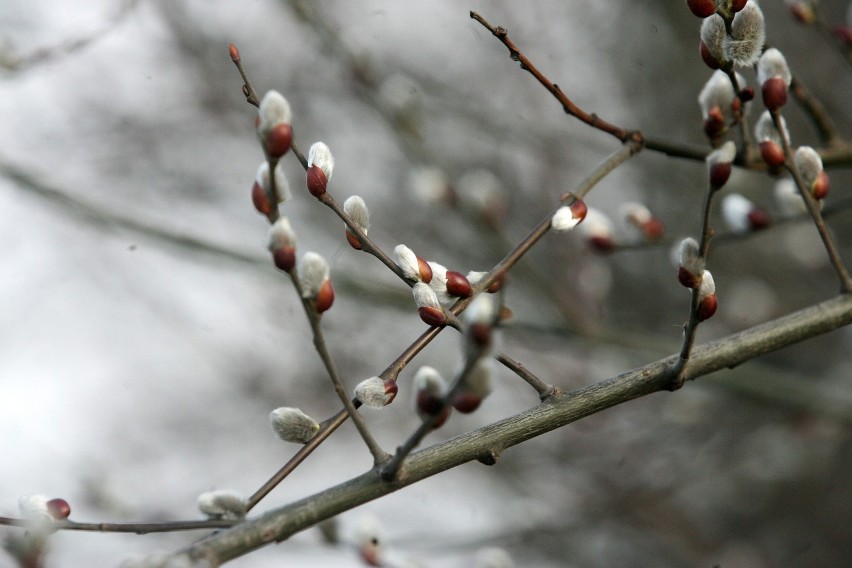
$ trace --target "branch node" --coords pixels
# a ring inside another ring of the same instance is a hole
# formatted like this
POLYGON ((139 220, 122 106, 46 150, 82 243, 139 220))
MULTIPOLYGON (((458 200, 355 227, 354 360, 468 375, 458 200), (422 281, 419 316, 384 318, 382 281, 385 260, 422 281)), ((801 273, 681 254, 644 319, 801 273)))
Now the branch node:
POLYGON ((477 457, 477 461, 478 461, 484 465, 491 466, 495 465, 499 459, 501 454, 500 450, 493 448, 488 448, 484 453, 477 457))

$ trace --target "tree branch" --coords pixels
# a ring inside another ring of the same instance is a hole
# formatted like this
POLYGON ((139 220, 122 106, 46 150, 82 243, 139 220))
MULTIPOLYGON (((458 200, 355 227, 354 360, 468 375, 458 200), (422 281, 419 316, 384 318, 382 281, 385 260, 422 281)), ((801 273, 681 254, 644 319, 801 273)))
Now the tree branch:
MULTIPOLYGON (((319 522, 419 481, 473 460, 491 463, 505 449, 608 408, 667 388, 669 379, 668 370, 678 357, 674 355, 589 386, 552 398, 547 402, 498 422, 459 436, 412 454, 405 462, 406 477, 391 483, 382 481, 375 469, 351 480, 211 536, 176 553, 195 559, 205 559, 215 566, 273 542, 279 542, 319 522)), ((852 323, 852 294, 844 294, 835 298, 695 348, 686 370, 686 379, 691 380, 724 368, 734 367, 753 358, 828 332, 852 323)))

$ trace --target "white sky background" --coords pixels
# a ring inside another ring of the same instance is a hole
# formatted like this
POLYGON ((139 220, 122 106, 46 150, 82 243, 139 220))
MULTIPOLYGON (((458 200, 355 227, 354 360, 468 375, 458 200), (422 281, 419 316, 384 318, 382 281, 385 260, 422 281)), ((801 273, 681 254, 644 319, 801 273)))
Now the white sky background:
MULTIPOLYGON (((18 496, 34 492, 67 498, 78 521, 131 521, 197 518, 195 496, 211 488, 232 488, 249 495, 295 451, 273 436, 266 415, 278 405, 300 406, 321 420, 338 408, 312 350, 306 323, 288 281, 270 268, 158 242, 126 228, 100 226, 0 176, 0 514, 15 515, 18 496)), ((324 139, 338 159, 331 187, 364 196, 373 211, 374 232, 389 249, 398 242, 414 242, 436 216, 397 196, 406 159, 386 125, 366 105, 351 101, 344 69, 329 63, 313 35, 276 2, 140 2, 106 34, 78 51, 0 77, 0 161, 25 170, 36 180, 103 210, 264 260, 267 224, 252 208, 247 193, 262 155, 250 126, 253 114, 240 93, 241 80, 227 56, 227 43, 237 43, 257 89, 278 88, 294 103, 296 134, 306 151, 308 140, 324 139), (200 51, 195 60, 176 46, 180 20, 189 32, 183 37, 200 51)), ((479 9, 493 23, 503 25, 560 84, 578 86, 576 101, 628 125, 649 101, 636 101, 607 60, 617 48, 624 19, 632 17, 664 46, 674 38, 662 19, 647 26, 638 7, 626 10, 605 2, 550 2, 537 5, 409 1, 320 4, 349 43, 367 51, 383 76, 397 65, 452 86, 461 95, 446 104, 479 109, 501 123, 558 145, 546 162, 561 167, 547 173, 520 136, 489 145, 463 140, 446 143, 447 164, 486 163, 501 155, 518 181, 531 174, 561 188, 585 175, 577 166, 612 151, 610 142, 567 123, 552 100, 509 60, 503 47, 467 17, 468 9, 479 9)), ((455 543, 482 542, 543 519, 571 517, 583 496, 571 488, 591 483, 581 468, 554 475, 546 443, 537 440, 491 469, 471 464, 342 516, 345 532, 365 513, 381 518, 398 558, 410 556, 428 566, 463 566, 477 547, 455 543), (533 487, 521 481, 523 469, 537 471, 533 487)), ((328 338, 350 385, 380 371, 424 328, 411 311, 382 309, 339 288, 336 304, 325 320, 328 338)), ((0 8, 0 31, 8 52, 25 53, 101 30, 116 11, 116 2, 64 2, 5 0, 0 8)), ((317 250, 331 260, 333 270, 385 286, 402 286, 344 244, 340 222, 303 192, 301 170, 293 160, 286 170, 295 196, 284 212, 296 222, 301 251, 317 250)), ((348 424, 255 511, 287 503, 364 472, 372 461, 348 424)), ((175 549, 198 534, 135 536, 65 533, 56 536, 49 567, 114 566, 129 554, 175 549)), ((360 565, 353 553, 321 547, 314 531, 233 562, 234 567, 360 565)), ((533 404, 534 397, 506 376, 481 412, 455 420, 433 439, 474 428, 533 404)), ((409 409, 410 393, 404 386, 387 416, 368 413, 384 446, 390 450, 417 424, 409 409)), ((614 210, 622 199, 646 196, 638 171, 625 170, 600 189, 598 207, 614 210)), ((638 363, 631 358, 592 350, 584 355, 595 374, 577 379, 588 383, 638 363)), ((456 348, 454 337, 444 337, 418 361, 451 373, 456 361, 439 356, 456 348)), ((443 251, 439 242, 420 246, 448 264, 487 257, 474 250, 443 251)), ((429 131, 436 137, 452 131, 453 120, 437 116, 429 131)), ((540 359, 539 367, 561 373, 566 361, 540 359)), ((620 539, 602 530, 589 551, 620 539)), ((673 98, 693 100, 700 81, 673 98)), ((700 406, 700 390, 679 399, 700 406)), ((637 63, 652 65, 655 56, 638 54, 637 63)), ((519 183, 518 192, 531 192, 533 184, 519 183)))

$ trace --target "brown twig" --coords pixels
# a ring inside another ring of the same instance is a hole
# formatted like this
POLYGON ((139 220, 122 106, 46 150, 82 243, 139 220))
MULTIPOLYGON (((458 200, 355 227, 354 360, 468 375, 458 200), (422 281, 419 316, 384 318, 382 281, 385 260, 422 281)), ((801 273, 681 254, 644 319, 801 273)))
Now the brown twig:
MULTIPOLYGON (((100 532, 145 534, 191 530, 208 530, 220 528, 229 528, 241 522, 237 520, 209 519, 203 520, 172 521, 148 523, 87 523, 67 520, 53 521, 46 525, 50 529, 100 532)), ((0 525, 24 528, 34 527, 33 520, 8 517, 0 517, 0 525)))
POLYGON ((794 179, 808 211, 812 218, 827 252, 829 259, 837 274, 840 282, 841 292, 846 293, 852 292, 852 281, 832 237, 829 232, 815 200, 806 185, 796 165, 788 134, 781 122, 781 113, 775 109, 771 114, 776 130, 780 133, 785 157, 785 168, 790 172, 794 179))
POLYGON ((642 136, 640 132, 627 130, 607 122, 594 113, 589 114, 575 104, 562 90, 559 86, 548 79, 520 50, 509 38, 507 30, 500 26, 494 27, 478 13, 471 11, 470 17, 481 24, 500 40, 509 51, 510 58, 520 63, 521 68, 534 76, 538 82, 544 86, 561 104, 564 111, 589 125, 613 136, 624 142, 633 139, 641 144, 642 136))

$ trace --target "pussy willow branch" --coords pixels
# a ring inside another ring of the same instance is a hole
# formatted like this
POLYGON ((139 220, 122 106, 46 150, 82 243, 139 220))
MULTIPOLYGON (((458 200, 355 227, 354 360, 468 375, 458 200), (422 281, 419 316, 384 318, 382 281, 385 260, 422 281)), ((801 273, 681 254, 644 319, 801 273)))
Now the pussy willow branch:
POLYGON ((507 30, 500 26, 494 27, 478 13, 471 11, 470 17, 481 24, 500 40, 509 51, 511 59, 520 63, 522 69, 527 71, 559 101, 565 112, 593 127, 609 134, 624 142, 631 138, 641 142, 641 134, 635 131, 630 131, 612 124, 602 119, 594 113, 590 114, 580 108, 560 89, 558 85, 549 80, 520 50, 509 38, 507 30))
MULTIPOLYGON (((348 414, 344 409, 325 421, 313 439, 304 446, 275 474, 248 499, 248 509, 252 508, 284 479, 347 419, 348 414)), ((546 217, 473 288, 479 293, 486 289, 501 275, 505 275, 523 255, 549 231, 554 210, 546 217)), ((593 172, 580 183, 577 190, 586 193, 608 173, 635 154, 641 147, 638 142, 631 140, 618 150, 614 152, 593 172)), ((396 378, 407 365, 443 328, 433 327, 425 332, 379 375, 383 379, 396 378)), ((449 312, 456 316, 464 310, 472 299, 457 301, 449 312)), ((502 355, 514 365, 507 365, 509 369, 520 368, 519 364, 506 355, 502 355)), ((528 371, 520 377, 526 380, 534 376, 528 371)), ((537 378, 539 388, 544 382, 537 378)), ((539 390, 540 397, 544 391, 539 390)), ((535 388, 536 384, 530 383, 535 388)))
MULTIPOLYGON (((474 460, 489 461, 506 449, 530 439, 611 407, 668 388, 669 370, 678 356, 674 355, 598 383, 553 397, 550 401, 495 423, 411 454, 405 463, 406 477, 393 483, 382 482, 375 469, 351 480, 220 532, 175 553, 175 557, 184 556, 218 565, 271 543, 285 540, 294 534, 329 518, 429 477, 474 460)), ((725 368, 736 366, 756 357, 831 331, 852 323, 852 294, 846 294, 777 319, 696 347, 687 367, 686 379, 691 380, 725 368)))
POLYGON ((829 232, 816 202, 802 178, 794 159, 794 155, 786 128, 782 127, 780 111, 770 111, 776 130, 780 133, 785 157, 785 168, 790 172, 794 179, 808 211, 812 218, 831 262, 840 280, 841 291, 848 293, 852 291, 852 281, 832 237, 829 232))
MULTIPOLYGON (((691 297, 689 317, 684 329, 684 339, 678 360, 672 369, 672 382, 670 386, 670 390, 676 390, 682 387, 685 379, 685 369, 690 357, 694 344, 698 326, 699 290, 701 286, 697 286, 691 290, 691 297)), ((705 262, 708 256, 710 241, 714 232, 710 224, 710 215, 713 201, 718 189, 708 182, 703 208, 702 225, 699 246, 699 255, 705 262)))

